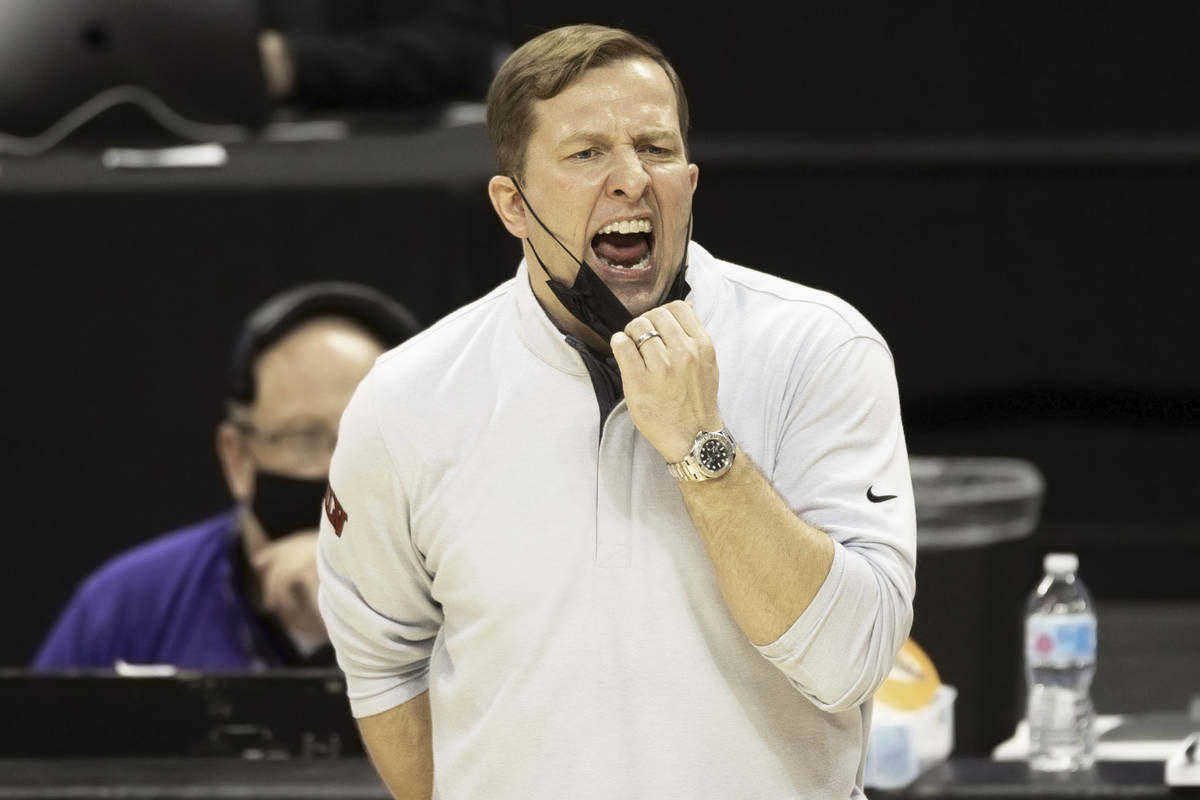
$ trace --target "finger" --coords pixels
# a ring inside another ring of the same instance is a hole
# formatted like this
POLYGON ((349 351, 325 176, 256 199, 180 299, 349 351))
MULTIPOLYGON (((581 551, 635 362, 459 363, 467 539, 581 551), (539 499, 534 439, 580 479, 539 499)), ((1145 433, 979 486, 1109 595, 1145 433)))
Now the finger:
POLYGON ((320 619, 320 614, 315 585, 310 585, 307 582, 294 586, 294 593, 296 613, 301 620, 320 619))
POLYGON ((289 568, 287 561, 279 558, 279 552, 274 552, 259 574, 261 601, 265 609, 280 616, 285 616, 294 612, 296 604, 291 588, 297 581, 294 570, 289 568))
POLYGON ((674 301, 661 308, 670 312, 673 317, 683 330, 692 338, 700 342, 705 342, 709 339, 707 331, 701 322, 691 303, 687 301, 674 301))
POLYGON ((626 332, 617 332, 610 338, 610 345, 621 375, 626 379, 632 376, 638 376, 645 372, 646 365, 632 339, 626 332))
POLYGON ((648 354, 657 352, 662 353, 661 333, 656 329, 648 318, 643 315, 634 319, 626 326, 625 333, 631 338, 634 345, 645 361, 648 354), (658 344, 654 343, 656 339, 660 340, 658 344))
POLYGON ((271 564, 275 558, 275 554, 274 549, 269 545, 267 545, 251 556, 251 564, 259 572, 269 569, 271 564))
POLYGON ((639 337, 654 331, 653 325, 643 314, 632 319, 624 328, 624 332, 630 339, 636 343, 639 337))
POLYGON ((671 311, 665 307, 657 307, 646 312, 643 316, 649 320, 655 330, 659 332, 667 349, 688 347, 689 336, 671 311))
POLYGON ((272 609, 280 618, 289 619, 300 613, 302 607, 294 591, 295 583, 280 582, 274 594, 274 602, 272 609))
POLYGON ((668 310, 662 307, 649 310, 645 315, 660 334, 659 345, 651 348, 648 341, 642 348, 642 355, 647 365, 657 371, 671 371, 681 368, 696 358, 698 351, 696 344, 687 334, 668 310))
POLYGON ((282 615, 287 604, 286 594, 281 588, 281 583, 273 571, 261 574, 260 579, 261 605, 268 613, 282 615))

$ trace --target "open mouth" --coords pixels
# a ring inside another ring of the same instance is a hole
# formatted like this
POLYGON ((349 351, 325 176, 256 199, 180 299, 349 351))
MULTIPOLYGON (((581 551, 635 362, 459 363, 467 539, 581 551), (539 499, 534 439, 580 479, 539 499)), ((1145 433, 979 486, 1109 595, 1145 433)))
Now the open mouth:
POLYGON ((612 268, 634 272, 647 270, 651 267, 654 241, 653 227, 650 220, 644 219, 616 221, 607 225, 594 236, 591 242, 592 250, 601 263, 612 268))

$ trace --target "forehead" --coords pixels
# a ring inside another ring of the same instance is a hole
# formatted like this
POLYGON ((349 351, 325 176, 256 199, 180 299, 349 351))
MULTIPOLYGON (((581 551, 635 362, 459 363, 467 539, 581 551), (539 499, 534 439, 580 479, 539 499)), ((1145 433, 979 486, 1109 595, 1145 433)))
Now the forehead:
POLYGON ((673 86, 664 69, 654 61, 642 57, 613 62, 586 71, 563 91, 551 98, 535 102, 533 141, 552 146, 580 134, 623 132, 665 128, 679 134, 678 110, 673 86))
POLYGON ((339 414, 356 385, 364 376, 383 349, 373 337, 355 323, 337 318, 319 318, 300 326, 263 351, 255 364, 257 389, 254 407, 258 415, 277 416, 339 414))

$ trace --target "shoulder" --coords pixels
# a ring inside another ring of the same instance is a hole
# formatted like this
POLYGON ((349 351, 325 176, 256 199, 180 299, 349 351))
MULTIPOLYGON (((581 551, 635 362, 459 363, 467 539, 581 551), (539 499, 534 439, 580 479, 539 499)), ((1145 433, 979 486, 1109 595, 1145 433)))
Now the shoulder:
POLYGON ((476 410, 487 392, 474 390, 485 385, 508 360, 497 356, 497 348, 509 353, 516 339, 512 297, 517 278, 503 282, 485 296, 449 314, 395 348, 381 355, 356 389, 341 419, 338 442, 330 477, 342 480, 343 470, 353 464, 360 475, 374 472, 373 479, 381 479, 400 463, 416 465, 436 456, 438 434, 446 429, 440 422, 449 417, 468 418, 464 409, 476 410))
MULTIPOLYGON (((113 557, 82 582, 44 642, 34 662, 37 668, 109 667, 117 657, 142 662, 161 660, 155 648, 163 629, 177 613, 174 598, 203 591, 226 558, 227 544, 234 531, 234 513, 228 512, 183 529, 166 534, 113 557)), ((188 613, 178 618, 190 626, 198 624, 194 614, 188 613)))
POLYGON ((503 324, 510 307, 508 301, 517 281, 513 278, 502 283, 486 295, 460 308, 437 321, 424 330, 379 357, 371 372, 376 379, 386 380, 394 376, 403 376, 442 366, 446 356, 469 352, 473 343, 489 338, 503 324))
POLYGON ((790 345, 810 359, 819 359, 846 343, 857 340, 873 341, 891 354, 884 337, 866 317, 850 303, 834 294, 738 264, 715 258, 697 245, 693 245, 693 261, 699 272, 696 283, 704 287, 709 295, 704 301, 712 304, 709 314, 718 330, 738 329, 747 341, 752 338, 759 346, 790 345))
POLYGON ((507 324, 512 310, 511 295, 516 279, 509 279, 482 297, 442 318, 424 330, 379 357, 360 386, 348 414, 360 413, 369 408, 382 421, 392 416, 410 413, 415 408, 436 402, 436 397, 445 390, 457 391, 464 374, 470 381, 490 359, 492 348, 511 334, 512 326, 507 324))
POLYGON ((169 532, 117 555, 91 574, 80 587, 79 600, 90 603, 113 602, 122 597, 148 598, 161 588, 178 587, 186 574, 204 569, 216 559, 224 558, 227 545, 235 524, 234 511, 228 511, 184 528, 169 532))
POLYGON ((879 333, 861 312, 850 303, 834 294, 749 267, 715 258, 698 248, 704 254, 703 263, 718 274, 739 305, 767 314, 773 319, 804 316, 832 329, 835 333, 839 331, 849 335, 861 335, 882 338, 879 333))

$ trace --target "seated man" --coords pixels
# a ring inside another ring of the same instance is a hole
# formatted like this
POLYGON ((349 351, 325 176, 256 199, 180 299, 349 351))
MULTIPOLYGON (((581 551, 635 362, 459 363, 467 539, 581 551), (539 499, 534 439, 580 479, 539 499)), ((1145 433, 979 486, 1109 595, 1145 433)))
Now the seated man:
POLYGON ((299 286, 271 299, 246 318, 233 351, 226 417, 217 428, 217 453, 236 508, 155 539, 116 557, 84 581, 45 641, 33 664, 38 669, 111 668, 118 662, 216 669, 258 669, 277 666, 326 666, 334 661, 316 605, 315 540, 339 418, 355 387, 379 355, 418 330, 414 318, 402 305, 374 290, 352 283, 318 283, 299 286))

